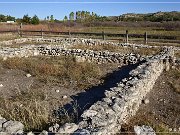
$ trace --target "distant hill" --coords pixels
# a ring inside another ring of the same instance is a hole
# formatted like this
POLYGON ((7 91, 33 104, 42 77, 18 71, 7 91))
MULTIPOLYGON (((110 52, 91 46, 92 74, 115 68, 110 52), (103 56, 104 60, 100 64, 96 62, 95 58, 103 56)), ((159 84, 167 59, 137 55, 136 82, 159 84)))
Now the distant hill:
POLYGON ((180 21, 180 12, 176 11, 171 11, 173 12, 158 12, 154 13, 140 14, 131 13, 123 14, 119 16, 115 16, 111 17, 113 16, 109 17, 110 18, 114 18, 115 21, 150 21, 154 22, 169 21, 180 21))

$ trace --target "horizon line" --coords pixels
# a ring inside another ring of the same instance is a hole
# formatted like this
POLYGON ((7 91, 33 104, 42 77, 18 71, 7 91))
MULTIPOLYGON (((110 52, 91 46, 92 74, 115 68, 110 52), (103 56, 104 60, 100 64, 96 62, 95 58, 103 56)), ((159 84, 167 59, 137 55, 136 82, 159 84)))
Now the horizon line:
POLYGON ((93 2, 72 2, 74 1, 70 2, 63 1, 59 2, 45 2, 47 1, 42 2, 44 1, 40 2, 41 1, 37 2, 39 1, 33 2, 31 1, 27 2, 29 1, 23 2, 24 1, 20 2, 21 1, 13 2, 7 2, 3 1, 5 2, 0 2, 2 4, 180 4, 180 2, 139 2, 141 1, 133 2, 114 2, 116 1, 112 2, 114 1, 110 2, 99 2, 101 1, 93 2))

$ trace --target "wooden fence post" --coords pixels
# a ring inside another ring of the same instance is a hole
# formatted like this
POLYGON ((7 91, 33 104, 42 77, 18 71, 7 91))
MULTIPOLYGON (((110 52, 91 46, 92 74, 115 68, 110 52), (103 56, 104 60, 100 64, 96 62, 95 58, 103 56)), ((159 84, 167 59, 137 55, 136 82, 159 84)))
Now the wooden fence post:
POLYGON ((144 35, 144 43, 147 44, 147 32, 145 32, 144 35))
POLYGON ((128 30, 126 30, 126 43, 128 43, 128 30))
POLYGON ((41 38, 43 38, 43 29, 41 29, 41 38))
POLYGON ((22 22, 20 25, 20 37, 22 37, 22 22))
POLYGON ((102 37, 104 41, 105 39, 105 34, 103 30, 102 32, 102 37))

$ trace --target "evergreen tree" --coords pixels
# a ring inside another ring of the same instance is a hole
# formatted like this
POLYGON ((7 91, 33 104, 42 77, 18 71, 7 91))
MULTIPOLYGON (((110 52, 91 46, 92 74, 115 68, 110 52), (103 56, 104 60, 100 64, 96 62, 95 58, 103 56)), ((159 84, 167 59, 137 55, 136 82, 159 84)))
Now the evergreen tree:
POLYGON ((69 19, 70 21, 74 21, 74 12, 71 12, 69 15, 69 19))
POLYGON ((69 21, 68 20, 68 17, 66 15, 63 20, 65 22, 69 21))
POLYGON ((39 24, 39 17, 38 19, 37 15, 34 15, 31 20, 31 24, 35 24, 35 25, 39 24))
POLYGON ((28 14, 26 15, 24 15, 22 21, 22 23, 29 24, 30 24, 31 20, 31 17, 28 16, 28 14))
POLYGON ((54 22, 54 16, 52 14, 50 17, 50 21, 53 22, 54 22))

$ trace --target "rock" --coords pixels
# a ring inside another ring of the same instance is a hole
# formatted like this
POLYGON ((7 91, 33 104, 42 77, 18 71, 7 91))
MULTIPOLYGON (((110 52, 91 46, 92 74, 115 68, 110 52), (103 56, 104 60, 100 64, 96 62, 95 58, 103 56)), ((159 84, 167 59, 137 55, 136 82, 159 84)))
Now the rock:
POLYGON ((30 132, 28 132, 27 135, 35 135, 32 131, 30 132))
POLYGON ((53 126, 49 127, 49 131, 52 132, 57 132, 59 128, 59 124, 55 123, 53 126))
POLYGON ((0 87, 3 87, 3 84, 0 84, 0 87))
POLYGON ((67 99, 67 96, 65 95, 61 98, 66 99, 67 99))
POLYGON ((4 117, 3 119, 0 115, 0 133, 2 130, 3 123, 5 123, 7 121, 4 117))
POLYGON ((144 104, 148 104, 149 103, 149 99, 144 99, 146 100, 142 100, 143 105, 144 104))
POLYGON ((74 123, 66 123, 65 125, 59 128, 58 133, 72 133, 78 129, 78 125, 77 125, 74 123))
POLYGON ((26 77, 29 77, 27 78, 31 77, 31 74, 26 74, 26 77))
POLYGON ((98 112, 93 110, 86 110, 82 115, 81 117, 86 118, 90 118, 96 115, 97 115, 98 112))
POLYGON ((76 62, 85 62, 87 60, 85 58, 80 56, 76 56, 76 62))
POLYGON ((38 135, 48 135, 48 132, 45 130, 44 130, 38 135))
POLYGON ((21 122, 15 121, 9 120, 11 121, 8 121, 4 123, 3 122, 2 128, 3 126, 3 130, 4 132, 13 133, 17 133, 17 131, 23 131, 24 126, 21 122))
POLYGON ((156 134, 152 127, 144 125, 142 126, 134 126, 134 130, 136 135, 156 135, 156 134))
POLYGON ((80 129, 78 130, 74 133, 72 134, 75 135, 90 135, 90 132, 88 130, 84 129, 80 129))
POLYGON ((56 94, 57 93, 61 92, 59 90, 55 90, 56 94))
POLYGON ((7 60, 7 57, 3 57, 3 61, 7 60))

